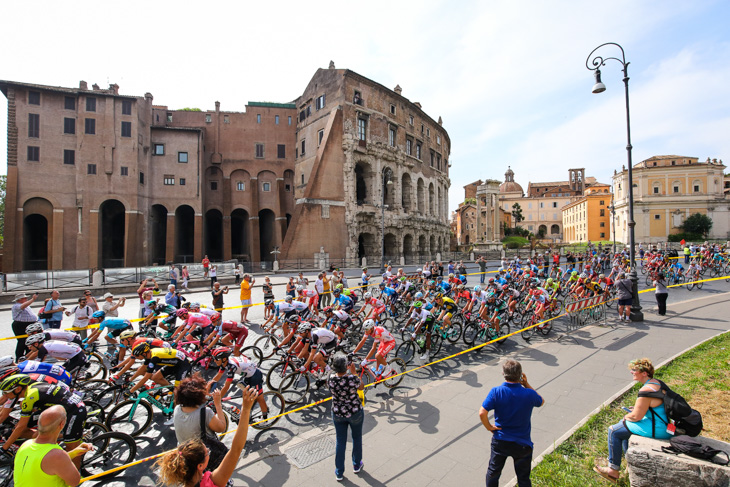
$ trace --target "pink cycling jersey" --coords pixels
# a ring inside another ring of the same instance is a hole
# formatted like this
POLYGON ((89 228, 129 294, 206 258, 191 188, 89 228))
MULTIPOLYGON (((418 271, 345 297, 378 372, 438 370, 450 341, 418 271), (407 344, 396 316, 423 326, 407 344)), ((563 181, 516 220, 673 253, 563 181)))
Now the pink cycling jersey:
POLYGON ((203 328, 207 326, 211 325, 211 320, 205 315, 201 313, 189 313, 186 321, 185 322, 186 325, 189 326, 195 325, 203 328))

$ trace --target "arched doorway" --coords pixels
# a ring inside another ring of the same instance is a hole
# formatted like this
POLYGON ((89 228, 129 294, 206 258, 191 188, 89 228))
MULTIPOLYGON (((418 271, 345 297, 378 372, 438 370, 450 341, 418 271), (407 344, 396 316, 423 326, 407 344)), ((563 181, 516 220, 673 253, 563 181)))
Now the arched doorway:
POLYGON ((195 213, 192 207, 185 205, 180 205, 175 212, 175 262, 189 263, 194 261, 194 247, 195 213))
POLYGON ((151 207, 149 222, 150 248, 150 257, 152 265, 160 265, 166 263, 167 218, 168 212, 165 206, 157 204, 151 207))
MULTIPOLYGON (((370 259, 374 258, 379 255, 380 251, 379 248, 376 248, 375 240, 375 236, 371 233, 361 233, 358 237, 358 259, 366 258, 370 259)), ((368 262, 368 266, 372 263, 368 262)))
POLYGON ((560 233, 560 229, 559 225, 555 224, 553 224, 552 226, 551 224, 550 234, 553 235, 557 235, 560 233))
POLYGON ((416 263, 415 260, 413 245, 413 239, 412 235, 408 234, 404 236, 403 245, 403 251, 405 263, 407 265, 411 265, 416 263))
POLYGON ((392 170, 387 167, 382 171, 383 199, 383 204, 387 205, 389 209, 393 210, 395 207, 395 199, 396 189, 395 191, 396 182, 394 179, 392 170))
POLYGON ((23 240, 24 244, 23 261, 23 270, 45 270, 49 268, 48 263, 48 222, 46 218, 39 214, 33 214, 25 217, 23 224, 23 240))
POLYGON ((538 228, 538 238, 543 238, 547 233, 547 226, 545 225, 540 225, 538 228))
POLYGON ((274 229, 275 217, 274 212, 268 209, 264 209, 258 212, 259 219, 260 259, 261 262, 268 262, 274 260, 274 255, 270 253, 274 250, 275 243, 274 239, 275 233, 274 229))
POLYGON ((436 237, 434 236, 430 236, 429 241, 429 259, 433 257, 434 258, 435 258, 436 248, 436 237))
POLYGON ((103 268, 125 267, 125 208, 123 204, 117 200, 106 200, 99 206, 99 233, 98 237, 99 241, 99 266, 103 268))
POLYGON ((396 237, 393 233, 386 233, 384 241, 385 265, 389 262, 393 265, 398 265, 399 261, 399 249, 396 237))
POLYGON ((248 211, 241 209, 235 209, 231 215, 231 246, 232 258, 245 262, 250 262, 251 260, 249 238, 250 240, 249 216, 248 211))
POLYGON ((207 254, 210 260, 218 261, 223 259, 223 228, 222 213, 216 209, 211 209, 206 212, 205 217, 205 254, 207 254))

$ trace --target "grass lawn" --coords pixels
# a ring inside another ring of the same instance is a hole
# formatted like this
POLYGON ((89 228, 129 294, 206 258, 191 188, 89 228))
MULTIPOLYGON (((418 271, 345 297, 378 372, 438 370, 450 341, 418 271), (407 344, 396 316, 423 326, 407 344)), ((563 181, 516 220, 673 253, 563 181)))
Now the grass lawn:
MULTIPOLYGON (((730 333, 726 333, 708 341, 688 352, 656 371, 655 376, 663 381, 687 400, 693 408, 702 413, 704 426, 703 436, 730 442, 730 425, 727 418, 727 412, 730 408, 730 333)), ((566 441, 545 457, 537 467, 533 469, 531 477, 534 486, 568 486, 581 487, 610 485, 592 470, 597 459, 605 465, 608 452, 607 443, 607 428, 621 419, 625 413, 619 407, 634 405, 639 387, 637 383, 631 390, 595 415, 566 441)), ((629 487, 629 483, 625 460, 618 485, 629 487)))

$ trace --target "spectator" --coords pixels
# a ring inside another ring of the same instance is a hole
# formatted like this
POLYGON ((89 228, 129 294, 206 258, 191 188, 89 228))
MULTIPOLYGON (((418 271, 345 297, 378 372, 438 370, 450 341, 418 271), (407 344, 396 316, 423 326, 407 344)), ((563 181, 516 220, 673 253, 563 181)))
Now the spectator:
POLYGON ((60 302, 60 295, 59 291, 54 289, 51 293, 51 297, 49 301, 47 301, 44 307, 44 312, 48 312, 52 313, 51 317, 46 319, 46 325, 52 329, 59 329, 63 318, 63 312, 65 309, 60 302))
POLYGON ((253 390, 246 388, 243 392, 239 426, 234 435, 230 449, 219 466, 213 472, 205 471, 209 458, 209 454, 201 440, 193 439, 179 446, 175 451, 165 454, 156 464, 159 468, 160 485, 192 487, 198 484, 202 487, 224 487, 231 477, 245 445, 251 408, 258 394, 253 390))
POLYGON ((211 288, 217 281, 217 268, 214 264, 210 269, 210 276, 211 288))
MULTIPOLYGON (((444 267, 442 263, 443 262, 437 262, 439 263, 435 266, 437 271, 438 275, 439 276, 443 277, 444 273, 444 267)), ((432 271, 432 275, 433 277, 433 273, 432 271)))
MULTIPOLYGON (((346 277, 344 271, 340 271, 339 274, 340 282, 343 286, 345 288, 349 288, 348 282, 346 277)), ((390 272, 392 267, 388 266, 388 270, 385 272, 390 272)))
POLYGON ((214 309, 222 311, 224 304, 223 294, 228 294, 229 289, 226 285, 223 289, 218 281, 213 286, 213 290, 211 291, 212 297, 212 304, 214 309))
POLYGON ((655 288, 655 296, 657 301, 658 309, 658 313, 661 317, 666 315, 666 304, 668 296, 668 290, 667 290, 665 277, 663 273, 659 272, 657 276, 656 280, 654 280, 653 285, 655 288))
POLYGON ((619 275, 615 285, 617 290, 619 317, 620 321, 624 321, 629 322, 630 320, 631 307, 633 303, 632 281, 626 277, 626 273, 622 272, 619 275))
POLYGON ((296 286, 294 282, 294 277, 290 277, 288 282, 286 286, 286 295, 293 297, 293 298, 296 297, 296 286))
POLYGON ((176 308, 179 308, 179 303, 176 294, 175 284, 170 284, 168 287, 168 292, 165 296, 165 303, 176 308))
POLYGON ((462 275, 466 275, 467 274, 465 264, 464 266, 463 261, 459 261, 459 263, 457 267, 458 273, 462 275))
POLYGON ((86 290, 85 292, 84 290, 84 295, 87 299, 87 304, 91 307, 92 311, 98 311, 99 307, 97 301, 92 295, 91 291, 90 290, 86 290))
POLYGON ((448 264, 448 274, 453 274, 454 272, 454 265, 453 261, 449 261, 448 264))
POLYGON ((299 272, 297 282, 296 280, 296 285, 300 285, 305 287, 305 289, 308 285, 308 279, 304 277, 302 272, 299 272))
POLYGON ((482 423, 493 435, 491 443, 491 456, 486 478, 486 487, 498 487, 501 473, 507 458, 512 457, 519 487, 531 486, 530 476, 533 448, 531 437, 531 416, 533 408, 543 406, 544 400, 529 384, 519 362, 514 360, 506 360, 502 366, 505 382, 500 386, 492 388, 482 405, 479 414, 482 423), (495 411, 495 425, 489 421, 488 413, 491 409, 495 411))
POLYGON ((154 279, 150 278, 151 279, 144 279, 140 282, 140 286, 137 291, 137 293, 140 299, 140 305, 139 318, 144 317, 145 303, 144 296, 143 298, 144 293, 148 291, 152 292, 156 289, 159 290, 159 287, 154 279), (154 285, 151 287, 149 286, 150 282, 154 285))
POLYGON ((87 443, 82 443, 77 447, 69 452, 64 451, 58 444, 58 438, 66 425, 66 412, 62 405, 56 405, 44 410, 40 415, 37 425, 38 434, 36 438, 25 441, 17 451, 14 461, 14 485, 32 485, 47 486, 54 485, 75 486, 80 483, 81 477, 79 471, 71 459, 89 452, 93 447, 87 443))
POLYGON ((318 294, 317 305, 317 310, 321 310, 321 302, 323 297, 324 289, 324 277, 323 273, 319 273, 315 282, 314 287, 318 294))
MULTIPOLYGON (((16 295, 13 301, 14 303, 11 309, 11 315, 13 320, 12 325, 12 330, 15 336, 19 336, 26 335, 26 328, 31 324, 35 323, 38 319, 37 315, 31 311, 29 307, 37 298, 39 294, 35 293, 29 299, 28 295, 22 293, 16 295)), ((18 338, 15 352, 16 362, 18 362, 20 357, 25 354, 25 338, 18 338)))
POLYGON ((226 423, 222 407, 220 390, 215 391, 211 394, 214 400, 215 412, 205 406, 207 397, 207 382, 201 375, 197 374, 182 380, 175 392, 175 402, 176 406, 173 413, 174 428, 178 444, 179 445, 189 440, 199 438, 201 434, 200 425, 200 414, 206 414, 205 422, 207 431, 210 434, 225 432, 226 423))
POLYGON ((690 249, 688 245, 685 245, 683 251, 684 256, 684 260, 685 264, 689 264, 690 262, 691 253, 690 249))
POLYGON ((622 453, 628 448, 628 440, 632 434, 660 439, 669 439, 672 435, 667 430, 668 419, 664 407, 664 396, 659 381, 653 379, 654 368, 650 360, 646 358, 630 361, 628 366, 634 380, 642 384, 635 404, 620 422, 609 427, 608 432, 608 468, 596 466, 593 469, 603 477, 615 483, 619 476, 622 453))
POLYGON ((322 274, 323 291, 321 297, 321 307, 326 307, 330 305, 331 299, 331 286, 330 279, 327 275, 326 269, 322 274))
POLYGON ((124 306, 126 300, 127 299, 123 297, 118 300, 116 304, 114 304, 113 299, 114 297, 112 293, 106 293, 104 296, 104 302, 102 305, 102 309, 105 313, 105 317, 118 317, 118 308, 124 306))
POLYGON ((483 284, 485 283, 486 269, 486 260, 483 256, 479 256, 477 260, 477 264, 479 265, 480 273, 480 283, 483 284))
POLYGON ((82 297, 78 299, 78 305, 74 307, 74 309, 70 311, 64 311, 67 316, 75 315, 74 316, 73 328, 77 328, 78 333, 81 337, 83 339, 87 338, 87 329, 89 321, 93 312, 90 306, 88 306, 86 297, 82 297))
POLYGON ((239 285, 240 284, 241 276, 241 271, 238 265, 237 264, 234 268, 235 284, 235 285, 239 285))
POLYGON ((207 255, 206 254, 202 261, 203 268, 204 272, 204 278, 206 278, 208 277, 210 262, 207 255))
POLYGON ((189 272, 187 268, 187 266, 183 266, 181 275, 182 277, 182 288, 187 291, 189 291, 188 287, 189 277, 189 272))
POLYGON ((178 281, 178 271, 175 266, 171 262, 169 272, 169 276, 170 284, 177 287, 178 281))
POLYGON ((241 283, 241 289, 240 298, 242 307, 241 314, 241 323, 248 323, 247 317, 249 309, 252 303, 251 298, 251 291, 255 281, 249 274, 245 274, 241 283))
POLYGON ((339 351, 332 359, 332 368, 334 372, 328 380, 328 386, 332 394, 332 413, 336 434, 335 476, 337 481, 343 481, 344 475, 348 425, 351 430, 353 446, 352 461, 354 473, 359 473, 364 465, 362 458, 362 431, 364 419, 364 412, 358 392, 363 390, 364 386, 356 372, 354 364, 350 363, 348 373, 347 357, 339 351))

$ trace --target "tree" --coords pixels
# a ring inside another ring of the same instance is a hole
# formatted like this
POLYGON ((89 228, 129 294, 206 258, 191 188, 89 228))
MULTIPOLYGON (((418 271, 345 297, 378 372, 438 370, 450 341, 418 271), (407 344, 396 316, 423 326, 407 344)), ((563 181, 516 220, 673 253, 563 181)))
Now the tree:
POLYGON ((713 225, 712 219, 707 216, 700 213, 694 213, 685 220, 680 228, 686 233, 701 235, 706 238, 713 225))
POLYGON ((6 185, 7 175, 0 175, 0 248, 4 241, 4 225, 5 207, 6 189, 6 185))
POLYGON ((515 203, 512 207, 512 216, 515 222, 515 226, 524 220, 524 216, 523 216, 521 207, 519 203, 515 203))

